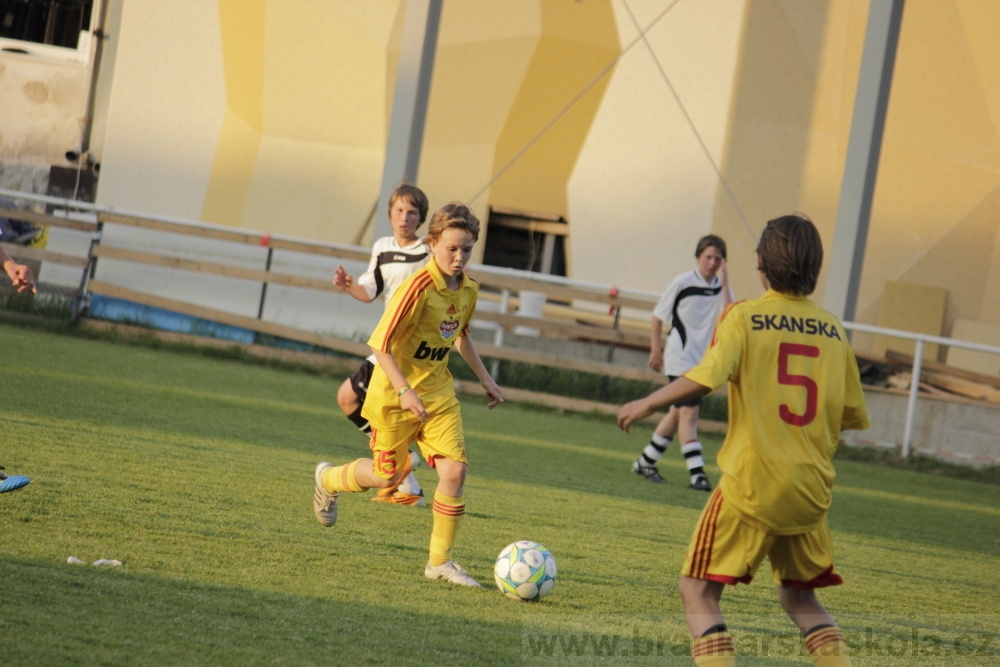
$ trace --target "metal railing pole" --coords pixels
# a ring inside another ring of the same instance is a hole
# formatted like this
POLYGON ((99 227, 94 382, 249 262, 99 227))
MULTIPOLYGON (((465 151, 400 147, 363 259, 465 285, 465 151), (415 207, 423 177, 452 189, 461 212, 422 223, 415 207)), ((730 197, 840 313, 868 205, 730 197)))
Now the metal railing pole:
MULTIPOLYGON (((504 288, 501 292, 501 298, 499 308, 500 314, 507 314, 509 307, 510 289, 504 288)), ((505 331, 502 323, 494 334, 494 345, 501 348, 503 344, 505 331)), ((494 358, 491 368, 491 376, 496 380, 498 376, 500 360, 494 358)))
POLYGON ((913 437, 914 424, 921 372, 924 343, 924 338, 917 338, 912 371, 912 376, 907 408, 907 412, 901 453, 904 458, 908 458, 910 454, 913 437))
POLYGON ((90 296, 87 289, 90 280, 94 278, 96 272, 97 258, 94 254, 95 247, 101 242, 103 234, 103 222, 98 218, 96 231, 92 232, 87 255, 87 263, 82 272, 81 279, 77 292, 77 297, 72 311, 71 320, 75 325, 83 314, 89 314, 90 304, 90 296))

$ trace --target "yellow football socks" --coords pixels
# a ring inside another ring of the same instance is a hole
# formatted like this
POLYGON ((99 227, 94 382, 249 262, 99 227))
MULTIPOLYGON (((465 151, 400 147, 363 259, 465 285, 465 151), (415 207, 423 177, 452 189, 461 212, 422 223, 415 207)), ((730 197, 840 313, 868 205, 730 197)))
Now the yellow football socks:
POLYGON ((451 559, 451 551, 459 527, 465 512, 465 505, 461 497, 455 498, 436 491, 433 500, 433 525, 430 546, 429 565, 438 566, 451 559))
POLYGON ((812 663, 817 667, 850 667, 852 663, 850 659, 849 652, 840 629, 835 626, 822 626, 809 631, 804 640, 812 663))
POLYGON ((355 471, 359 463, 366 461, 366 459, 359 459, 346 465, 330 468, 323 473, 322 480, 323 487, 330 493, 349 492, 359 492, 365 490, 358 482, 356 478, 355 471))
POLYGON ((704 635, 694 640, 692 644, 691 655, 696 665, 700 667, 735 667, 735 653, 733 641, 728 631, 723 630, 704 635))

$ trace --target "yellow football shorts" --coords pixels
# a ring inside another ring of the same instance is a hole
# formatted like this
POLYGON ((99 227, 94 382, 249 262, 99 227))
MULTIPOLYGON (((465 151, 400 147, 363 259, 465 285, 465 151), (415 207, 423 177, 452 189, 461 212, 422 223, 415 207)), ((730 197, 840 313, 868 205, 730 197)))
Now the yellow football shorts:
POLYGON ((743 515, 725 501, 720 490, 716 488, 704 509, 689 546, 682 572, 684 576, 728 584, 749 583, 766 556, 770 559, 775 584, 806 590, 843 583, 841 577, 834 572, 832 538, 826 516, 815 530, 797 535, 775 535, 745 521, 743 515))
POLYGON ((372 434, 369 445, 373 455, 373 471, 376 476, 389 480, 403 467, 410 443, 416 442, 421 455, 431 467, 435 467, 434 459, 439 456, 467 464, 462 421, 458 400, 453 400, 438 408, 431 414, 426 422, 422 423, 408 411, 391 425, 379 427, 372 423, 372 434))

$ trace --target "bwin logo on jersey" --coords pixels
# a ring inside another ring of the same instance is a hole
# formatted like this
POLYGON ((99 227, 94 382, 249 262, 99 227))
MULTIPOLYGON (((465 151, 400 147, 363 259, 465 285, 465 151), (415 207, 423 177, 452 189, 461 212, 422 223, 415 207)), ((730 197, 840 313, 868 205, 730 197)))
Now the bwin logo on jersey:
POLYGON ((445 320, 440 323, 439 327, 441 335, 445 340, 451 339, 458 327, 459 323, 457 320, 445 320))
POLYGON ((429 358, 435 361, 440 361, 444 359, 449 351, 449 347, 433 348, 427 345, 425 341, 421 341, 417 349, 414 354, 414 359, 421 360, 429 358))

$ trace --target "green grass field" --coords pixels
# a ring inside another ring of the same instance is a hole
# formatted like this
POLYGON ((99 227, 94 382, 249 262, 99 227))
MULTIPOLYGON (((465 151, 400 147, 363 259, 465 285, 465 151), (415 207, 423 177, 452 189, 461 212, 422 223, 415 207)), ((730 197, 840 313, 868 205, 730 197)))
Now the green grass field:
MULTIPOLYGON (((468 511, 454 555, 485 586, 469 590, 423 578, 431 520, 430 510, 372 504, 367 495, 344 495, 337 526, 323 530, 311 516, 312 470, 318 460, 345 462, 366 453, 365 441, 338 411, 332 379, 193 355, 112 344, 0 324, 0 345, 5 361, 0 384, 0 465, 33 478, 29 487, 0 496, 0 665, 272 665, 689 664, 686 628, 675 587, 687 540, 707 495, 687 490, 680 454, 672 449, 661 465, 669 484, 654 486, 631 474, 629 465, 649 435, 645 427, 627 437, 607 418, 562 414, 511 404, 487 412, 481 399, 465 398, 463 408, 471 468, 466 494, 468 511), (551 550, 560 568, 554 593, 537 604, 505 599, 492 583, 492 561, 503 546, 517 539, 535 539, 551 550), (69 555, 90 563, 101 558, 122 560, 122 567, 67 564, 69 555)), ((1000 486, 841 461, 831 520, 845 585, 820 594, 855 647, 855 665, 1000 665, 1000 486)), ((752 585, 728 590, 723 603, 743 665, 807 664, 792 626, 780 612, 766 568, 752 585)), ((435 473, 421 466, 417 477, 430 491, 435 473)), ((712 462, 721 442, 706 437, 707 457, 712 462)))

